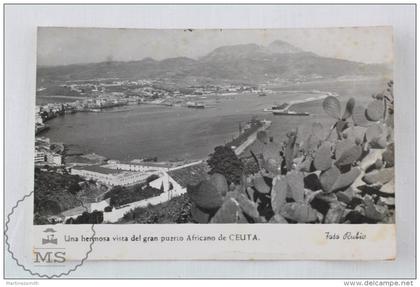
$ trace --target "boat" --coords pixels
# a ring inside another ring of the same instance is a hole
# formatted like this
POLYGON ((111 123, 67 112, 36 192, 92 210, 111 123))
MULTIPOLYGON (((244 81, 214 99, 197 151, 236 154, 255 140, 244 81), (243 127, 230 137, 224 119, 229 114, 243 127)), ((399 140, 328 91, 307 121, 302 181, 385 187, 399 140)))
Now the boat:
POLYGON ((292 105, 288 103, 282 103, 284 104, 274 106, 269 109, 264 109, 264 111, 271 112, 274 114, 272 115, 280 115, 299 116, 309 116, 310 114, 306 112, 302 112, 290 111, 289 109, 292 105))
POLYGON ((264 109, 264 111, 269 112, 285 110, 289 108, 291 106, 287 103, 284 103, 280 105, 271 106, 273 107, 264 109))
POLYGON ((309 116, 310 114, 306 112, 300 112, 290 111, 286 110, 286 111, 279 110, 275 110, 271 112, 274 114, 272 115, 280 115, 303 116, 309 116))
POLYGON ((288 103, 282 103, 284 104, 274 106, 273 105, 272 110, 285 110, 289 108, 290 106, 290 104, 288 103))
POLYGON ((204 109, 205 107, 205 105, 201 103, 195 102, 188 102, 186 103, 188 108, 204 109))

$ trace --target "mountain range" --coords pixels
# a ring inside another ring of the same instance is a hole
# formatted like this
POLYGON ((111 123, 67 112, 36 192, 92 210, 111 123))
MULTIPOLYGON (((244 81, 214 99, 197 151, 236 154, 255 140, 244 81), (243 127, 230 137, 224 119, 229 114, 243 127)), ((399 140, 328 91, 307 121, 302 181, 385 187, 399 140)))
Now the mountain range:
POLYGON ((77 64, 62 66, 40 66, 37 70, 37 84, 41 85, 69 80, 86 80, 98 78, 144 79, 154 79, 197 82, 211 82, 224 81, 254 83, 261 83, 277 79, 291 80, 297 78, 301 79, 320 78, 335 78, 343 76, 381 76, 391 73, 391 65, 383 64, 368 64, 333 58, 323 57, 310 52, 304 51, 286 42, 278 40, 266 46, 254 44, 246 44, 218 47, 203 57, 196 59, 185 57, 170 58, 158 61, 151 58, 145 58, 141 60, 124 62, 118 61, 112 61, 97 63, 77 64))

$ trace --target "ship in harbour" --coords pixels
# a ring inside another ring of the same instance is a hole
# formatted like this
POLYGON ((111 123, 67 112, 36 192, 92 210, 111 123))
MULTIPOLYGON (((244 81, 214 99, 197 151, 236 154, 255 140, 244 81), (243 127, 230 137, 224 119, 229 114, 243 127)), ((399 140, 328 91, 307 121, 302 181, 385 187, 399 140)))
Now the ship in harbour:
POLYGON ((272 106, 274 107, 264 109, 264 111, 273 113, 273 115, 278 115, 297 116, 309 116, 310 114, 306 112, 298 112, 289 110, 292 105, 293 104, 286 103, 282 103, 284 104, 272 106))
POLYGON ((198 102, 187 102, 186 104, 188 108, 204 109, 205 107, 206 106, 202 103, 198 102))

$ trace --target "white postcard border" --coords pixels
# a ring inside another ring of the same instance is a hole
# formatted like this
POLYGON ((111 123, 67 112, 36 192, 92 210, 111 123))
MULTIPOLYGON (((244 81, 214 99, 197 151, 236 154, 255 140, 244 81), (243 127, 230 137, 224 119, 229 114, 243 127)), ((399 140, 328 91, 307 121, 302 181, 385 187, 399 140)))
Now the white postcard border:
MULTIPOLYGON (((244 277, 276 276, 298 276, 303 274, 296 271, 305 265, 305 276, 315 277, 336 276, 363 276, 367 273, 374 275, 392 276, 396 277, 413 274, 414 232, 414 194, 409 192, 414 190, 414 112, 413 108, 414 82, 413 10, 406 6, 394 7, 375 7, 371 6, 353 7, 336 6, 328 8, 332 11, 327 18, 322 16, 325 7, 302 6, 298 7, 283 6, 239 7, 209 7, 206 11, 205 6, 172 8, 175 13, 169 17, 153 17, 165 12, 163 7, 98 7, 73 7, 67 10, 65 6, 33 7, 15 7, 6 8, 6 79, 5 102, 7 108, 5 116, 6 126, 5 134, 6 200, 6 211, 10 210, 12 206, 23 194, 32 189, 33 179, 33 169, 31 164, 33 149, 33 122, 32 113, 25 112, 33 110, 35 85, 35 67, 36 27, 42 25, 65 26, 128 27, 152 27, 156 28, 169 27, 233 27, 237 28, 286 27, 393 25, 396 45, 395 85, 396 103, 396 135, 396 171, 398 260, 394 262, 363 264, 363 270, 349 267, 358 265, 348 262, 335 266, 332 272, 330 264, 316 264, 312 262, 299 263, 293 262, 271 262, 269 268, 255 267, 255 262, 248 264, 232 262, 225 262, 217 266, 226 266, 217 271, 213 268, 211 272, 199 270, 193 266, 215 266, 212 262, 190 262, 166 263, 173 269, 161 268, 152 269, 144 268, 144 262, 119 262, 117 270, 125 272, 126 276, 147 276, 158 277, 175 275, 178 269, 186 276, 218 276, 231 275, 222 270, 227 266, 236 270, 232 273, 244 277), (216 12, 220 12, 221 17, 204 20, 203 15, 211 15, 216 12), (142 267, 150 273, 129 272, 134 269, 139 271, 142 267), (265 15, 252 20, 248 15, 265 15), (306 13, 306 17, 292 17, 300 13, 306 13), (222 15, 236 16, 232 20, 222 15), (120 15, 125 17, 115 17, 115 13, 120 15)), ((87 276, 101 276, 105 264, 90 263, 78 274, 90 274, 87 276)), ((10 274, 26 275, 13 265, 13 261, 6 259, 6 267, 10 274)))

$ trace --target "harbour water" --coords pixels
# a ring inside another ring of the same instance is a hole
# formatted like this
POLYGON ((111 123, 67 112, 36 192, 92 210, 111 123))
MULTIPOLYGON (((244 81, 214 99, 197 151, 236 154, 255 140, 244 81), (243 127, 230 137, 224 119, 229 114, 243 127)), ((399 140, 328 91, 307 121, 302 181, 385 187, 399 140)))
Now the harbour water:
MULTIPOLYGON (((53 141, 60 142, 76 147, 87 154, 93 152, 113 159, 128 160, 139 158, 157 156, 159 160, 170 160, 199 159, 204 158, 213 151, 214 147, 225 143, 237 136, 239 131, 238 126, 240 122, 243 124, 254 116, 272 121, 270 132, 276 138, 282 138, 290 129, 315 122, 320 122, 325 125, 332 125, 332 120, 323 113, 321 101, 304 103, 294 106, 294 110, 309 112, 312 116, 302 117, 274 116, 270 113, 264 112, 264 108, 285 102, 314 97, 312 93, 304 92, 316 90, 337 93, 340 99, 345 100, 352 95, 358 102, 367 102, 372 94, 382 91, 385 87, 383 81, 360 81, 358 82, 341 82, 305 85, 294 88, 300 92, 279 92, 269 93, 264 97, 260 97, 256 94, 241 94, 232 96, 214 97, 202 100, 206 105, 206 109, 191 109, 184 107, 172 107, 145 105, 127 106, 111 109, 98 113, 79 113, 58 117, 48 122, 50 129, 42 134, 53 141)), ((283 88, 288 91, 292 88, 283 88)))

